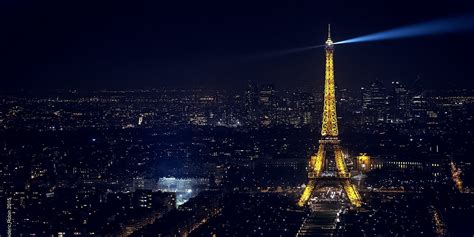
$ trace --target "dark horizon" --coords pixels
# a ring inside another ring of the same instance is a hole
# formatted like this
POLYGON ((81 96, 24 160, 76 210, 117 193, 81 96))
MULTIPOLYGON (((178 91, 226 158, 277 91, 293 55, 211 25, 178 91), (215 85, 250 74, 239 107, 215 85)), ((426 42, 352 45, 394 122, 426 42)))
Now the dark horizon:
MULTIPOLYGON (((324 43, 326 36, 326 24, 332 23, 334 40, 341 40, 410 24, 446 17, 468 14, 474 11, 474 3, 462 0, 456 4, 399 2, 390 4, 373 1, 352 3, 316 3, 312 2, 290 3, 237 3, 233 4, 211 3, 164 4, 150 1, 141 1, 132 5, 124 1, 78 2, 50 1, 45 2, 25 1, 8 1, 1 3, 0 18, 2 33, 0 43, 2 52, 0 74, 3 90, 61 88, 88 90, 107 89, 126 89, 168 87, 189 88, 201 87, 231 89, 245 87, 249 79, 259 84, 271 83, 281 88, 316 88, 323 83, 324 71, 324 50, 319 49, 293 54, 270 57, 261 57, 269 52, 324 43)), ((391 81, 398 80, 408 84, 420 76, 427 88, 474 88, 474 72, 470 67, 473 63, 474 33, 464 33, 422 37, 417 38, 336 46, 335 61, 337 70, 336 80, 342 87, 358 88, 377 78, 387 83, 391 81)))

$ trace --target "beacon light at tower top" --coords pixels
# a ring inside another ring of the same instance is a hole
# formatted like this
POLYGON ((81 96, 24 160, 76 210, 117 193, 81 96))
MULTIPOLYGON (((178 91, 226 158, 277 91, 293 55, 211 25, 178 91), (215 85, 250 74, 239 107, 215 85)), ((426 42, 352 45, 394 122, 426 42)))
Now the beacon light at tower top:
POLYGON ((262 57, 266 58, 304 52, 325 46, 326 47, 342 44, 357 43, 378 41, 417 37, 462 32, 474 31, 474 13, 472 14, 448 18, 439 19, 396 28, 349 39, 340 41, 333 42, 330 36, 330 31, 329 33, 329 37, 325 43, 325 45, 314 45, 303 47, 275 51, 261 55, 258 58, 262 57))
POLYGON ((331 47, 333 44, 333 42, 331 38, 331 31, 330 24, 328 24, 328 38, 325 43, 326 47, 331 47))
POLYGON ((441 19, 405 26, 393 29, 370 34, 341 41, 335 42, 333 44, 341 44, 356 43, 376 41, 388 40, 404 38, 410 38, 431 35, 435 35, 461 32, 474 31, 474 14, 470 14, 461 16, 441 19))

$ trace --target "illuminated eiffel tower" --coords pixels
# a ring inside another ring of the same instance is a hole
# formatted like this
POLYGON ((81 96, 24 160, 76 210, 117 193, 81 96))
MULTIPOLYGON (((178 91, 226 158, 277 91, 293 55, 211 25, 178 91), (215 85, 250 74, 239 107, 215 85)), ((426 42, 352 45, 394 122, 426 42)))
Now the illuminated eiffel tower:
POLYGON ((328 31, 328 38, 325 44, 326 62, 324 100, 324 107, 322 120, 321 137, 319 141, 319 147, 317 153, 311 156, 309 162, 309 168, 308 175, 309 181, 298 203, 299 206, 304 206, 313 195, 317 188, 324 186, 333 185, 336 183, 344 188, 346 195, 353 206, 357 207, 361 207, 361 199, 357 189, 350 181, 350 175, 347 170, 342 149, 338 135, 338 128, 336 110, 335 85, 334 80, 334 69, 333 65, 334 45, 330 33, 330 25, 328 31), (334 160, 328 159, 332 153, 334 160))

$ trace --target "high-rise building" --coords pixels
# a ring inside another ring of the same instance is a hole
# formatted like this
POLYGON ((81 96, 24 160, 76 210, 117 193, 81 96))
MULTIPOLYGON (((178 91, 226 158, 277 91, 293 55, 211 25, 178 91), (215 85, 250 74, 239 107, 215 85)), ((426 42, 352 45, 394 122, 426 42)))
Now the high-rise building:
POLYGON ((363 102, 362 106, 364 110, 371 110, 375 109, 386 108, 386 107, 388 103, 386 89, 383 84, 379 79, 377 79, 371 82, 370 82, 368 86, 363 88, 362 89, 363 102))
POLYGON ((407 89, 404 84, 398 81, 393 81, 391 84, 391 90, 389 103, 390 105, 390 112, 389 119, 391 123, 405 123, 408 116, 408 106, 410 102, 409 93, 407 89))
POLYGON ((409 102, 409 96, 408 91, 404 84, 398 81, 393 81, 392 84, 392 93, 393 101, 392 99, 393 105, 398 109, 400 109, 405 110, 406 109, 409 102))
POLYGON ((258 103, 259 107, 258 111, 260 120, 260 124, 264 126, 268 126, 274 122, 275 118, 274 110, 273 109, 275 93, 274 87, 271 85, 262 85, 264 86, 260 86, 258 93, 258 103))
POLYGON ((366 119, 367 117, 367 122, 385 121, 389 103, 387 94, 386 89, 383 84, 380 80, 377 79, 371 82, 367 85, 369 86, 361 88, 362 92, 362 106, 366 119))
POLYGON ((266 106, 271 106, 272 104, 272 100, 275 93, 274 86, 270 85, 263 85, 265 86, 261 86, 259 90, 259 100, 258 98, 259 104, 266 106))
POLYGON ((249 80, 248 85, 248 86, 245 93, 245 106, 247 121, 248 124, 254 124, 257 120, 258 116, 257 111, 257 105, 258 101, 257 92, 256 86, 251 83, 249 80))
POLYGON ((422 85, 421 80, 422 79, 418 76, 412 86, 412 92, 410 97, 409 106, 410 116, 410 120, 415 122, 424 123, 427 121, 427 102, 425 92, 422 85))

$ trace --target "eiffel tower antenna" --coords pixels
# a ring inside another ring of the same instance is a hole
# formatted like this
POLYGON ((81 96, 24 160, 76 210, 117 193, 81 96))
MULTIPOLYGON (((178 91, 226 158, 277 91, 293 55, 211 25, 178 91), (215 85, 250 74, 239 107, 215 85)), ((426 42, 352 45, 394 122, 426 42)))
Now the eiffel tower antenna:
POLYGON ((329 23, 328 25, 328 38, 330 41, 331 37, 331 27, 329 23))

